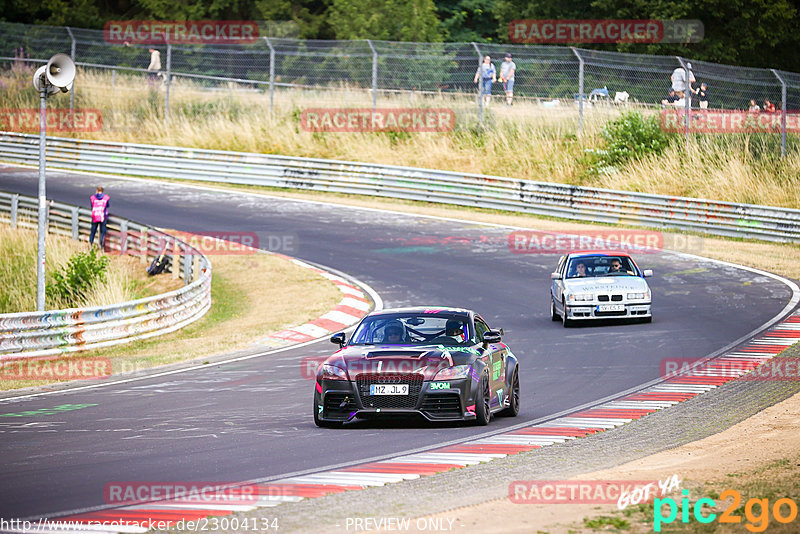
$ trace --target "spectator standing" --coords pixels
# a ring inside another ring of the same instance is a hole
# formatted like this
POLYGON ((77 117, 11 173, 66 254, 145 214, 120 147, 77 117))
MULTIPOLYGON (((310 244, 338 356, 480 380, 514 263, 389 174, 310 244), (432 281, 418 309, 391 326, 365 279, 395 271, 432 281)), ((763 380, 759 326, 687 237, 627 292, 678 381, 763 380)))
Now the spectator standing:
POLYGON ((474 79, 474 83, 480 83, 479 88, 479 95, 483 96, 484 100, 484 104, 488 106, 490 101, 492 85, 497 80, 495 67, 491 62, 491 57, 487 55, 484 57, 483 62, 477 69, 474 79))
POLYGON ((702 109, 708 109, 708 90, 706 82, 702 82, 700 88, 695 91, 699 98, 699 107, 702 109))
POLYGON ((682 66, 675 69, 674 70, 671 76, 672 89, 674 90, 679 99, 683 99, 686 95, 687 89, 686 71, 688 70, 689 75, 688 86, 689 90, 692 90, 691 86, 696 80, 692 70, 691 63, 688 63, 685 70, 682 66))
POLYGON ((768 113, 775 113, 776 111, 776 106, 769 99, 765 99, 764 104, 763 110, 768 113))
POLYGON ((155 83, 159 77, 160 71, 162 67, 161 65, 160 52, 154 48, 150 48, 149 51, 151 55, 150 63, 147 69, 150 83, 155 83))
POLYGON ((100 228, 100 249, 104 250, 105 237, 107 230, 108 210, 110 202, 110 197, 105 194, 102 186, 98 186, 95 194, 90 196, 91 213, 92 221, 89 239, 90 247, 92 246, 97 229, 100 228))
POLYGON ((750 102, 749 112, 760 112, 761 110, 760 105, 759 107, 756 103, 754 99, 751 99, 750 102))
POLYGON ((512 54, 506 52, 504 61, 501 65, 500 72, 500 81, 502 82, 505 93, 507 106, 511 106, 513 98, 513 90, 515 79, 516 64, 512 61, 512 54))

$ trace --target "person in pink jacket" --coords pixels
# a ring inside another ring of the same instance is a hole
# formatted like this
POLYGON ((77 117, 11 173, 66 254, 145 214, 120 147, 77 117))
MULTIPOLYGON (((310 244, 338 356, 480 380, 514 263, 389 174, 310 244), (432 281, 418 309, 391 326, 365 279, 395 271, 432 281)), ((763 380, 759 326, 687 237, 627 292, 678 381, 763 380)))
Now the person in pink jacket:
POLYGON ((103 187, 99 186, 96 190, 96 193, 90 196, 92 224, 89 239, 90 247, 93 243, 98 226, 100 229, 100 246, 104 251, 104 245, 107 228, 108 210, 110 202, 110 197, 104 193, 103 187))

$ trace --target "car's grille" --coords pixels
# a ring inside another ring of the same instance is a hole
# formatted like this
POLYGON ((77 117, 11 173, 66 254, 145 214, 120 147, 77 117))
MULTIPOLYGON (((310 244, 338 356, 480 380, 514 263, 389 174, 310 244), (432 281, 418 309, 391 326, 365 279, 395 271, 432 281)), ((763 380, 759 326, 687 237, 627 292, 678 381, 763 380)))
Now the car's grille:
POLYGON ((621 294, 615 294, 610 296, 606 294, 600 294, 602 295, 597 295, 597 300, 601 302, 608 302, 609 300, 614 301, 622 301, 623 297, 621 294))
POLYGON ((443 394, 426 395, 423 400, 421 407, 421 411, 425 412, 429 417, 434 418, 440 417, 445 418, 457 417, 461 415, 461 407, 459 394, 451 393, 441 393, 443 394))
POLYGON ((328 392, 324 398, 324 416, 327 418, 335 418, 348 419, 350 414, 356 411, 357 407, 353 393, 337 392, 328 392))
POLYGON ((423 383, 423 375, 414 373, 393 373, 391 374, 362 374, 357 377, 357 384, 362 403, 365 408, 400 409, 415 409, 423 383), (409 395, 370 395, 370 384, 409 384, 409 395))
POLYGON ((622 301, 623 297, 621 294, 615 294, 611 296, 611 300, 614 301, 622 301))
POLYGON ((597 297, 598 301, 605 302, 609 301, 609 295, 598 295, 597 297))

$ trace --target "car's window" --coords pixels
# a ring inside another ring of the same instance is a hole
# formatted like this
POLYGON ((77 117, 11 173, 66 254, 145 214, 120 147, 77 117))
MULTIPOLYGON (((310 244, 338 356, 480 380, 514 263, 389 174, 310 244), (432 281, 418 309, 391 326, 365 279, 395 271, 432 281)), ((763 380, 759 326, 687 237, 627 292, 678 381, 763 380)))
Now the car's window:
POLYGON ((581 256, 570 259, 567 266, 566 278, 574 278, 604 276, 638 275, 638 270, 632 260, 627 256, 581 256))
POLYGON ((476 336, 477 342, 482 343, 484 334, 489 330, 488 325, 481 320, 476 318, 475 323, 476 332, 476 336))
POLYGON ((469 324, 469 316, 465 314, 459 314, 434 309, 418 313, 378 314, 366 317, 359 325, 351 338, 350 345, 417 345, 438 344, 450 346, 465 346, 471 344, 472 333, 469 324))

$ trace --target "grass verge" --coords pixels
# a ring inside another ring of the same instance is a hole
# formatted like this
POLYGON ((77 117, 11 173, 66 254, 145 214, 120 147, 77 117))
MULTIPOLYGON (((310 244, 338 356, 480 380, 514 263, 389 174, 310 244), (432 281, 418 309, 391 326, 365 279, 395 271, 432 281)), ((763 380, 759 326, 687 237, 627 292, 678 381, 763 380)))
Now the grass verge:
MULTIPOLYGON (((49 367, 55 367, 59 361, 81 362, 109 358, 112 373, 138 371, 177 362, 203 358, 249 347, 269 334, 316 318, 332 308, 341 298, 341 294, 334 284, 313 271, 298 266, 279 256, 258 253, 250 255, 213 256, 212 308, 204 317, 178 331, 166 335, 108 348, 73 354, 62 360, 53 360, 49 367)), ((31 373, 21 377, 11 366, 5 368, 0 384, 0 390, 6 390, 46 385, 63 381, 31 379, 31 373)), ((171 275, 160 275, 154 279, 171 280, 171 275)))

